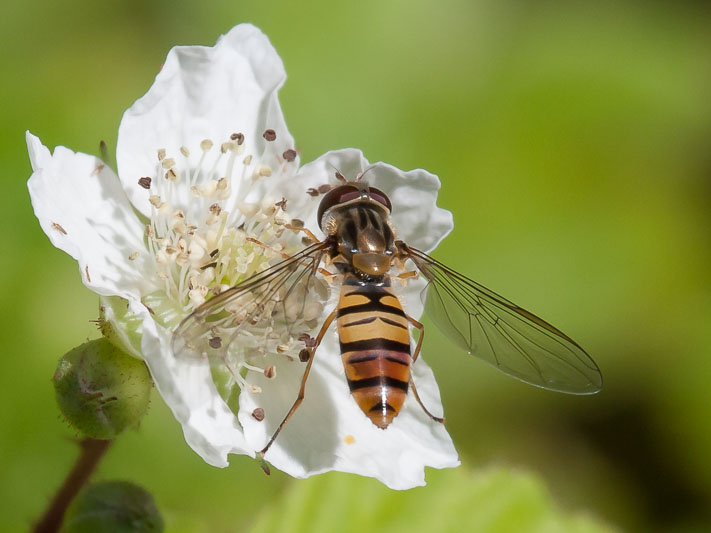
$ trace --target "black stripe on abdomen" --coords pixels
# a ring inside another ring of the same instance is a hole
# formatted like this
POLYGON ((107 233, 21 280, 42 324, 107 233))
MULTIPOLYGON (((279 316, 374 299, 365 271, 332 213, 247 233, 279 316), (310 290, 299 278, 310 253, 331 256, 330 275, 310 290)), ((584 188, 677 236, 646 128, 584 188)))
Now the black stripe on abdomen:
POLYGON ((404 318, 407 317, 402 309, 384 304, 379 301, 371 301, 367 303, 360 304, 339 308, 337 314, 338 318, 349 314, 367 312, 371 313, 374 312, 382 312, 400 316, 404 318))
POLYGON ((405 366, 409 366, 411 364, 409 362, 393 356, 389 355, 384 355, 380 352, 367 352, 365 355, 355 356, 352 355, 348 357, 346 364, 351 365, 372 361, 381 358, 387 361, 401 365, 405 366))
POLYGON ((382 316, 375 316, 343 324, 342 327, 346 328, 349 327, 368 324, 375 322, 377 320, 379 320, 386 324, 390 325, 404 329, 408 329, 407 326, 400 323, 396 321, 386 318, 382 316))
POLYGON ((384 338, 371 338, 348 342, 340 342, 341 353, 375 350, 382 350, 402 352, 409 354, 410 352, 410 345, 384 338))
POLYGON ((386 376, 377 376, 373 377, 356 380, 348 380, 349 387, 352 392, 365 388, 377 386, 381 386, 395 388, 402 390, 406 392, 408 389, 408 382, 403 381, 386 376))

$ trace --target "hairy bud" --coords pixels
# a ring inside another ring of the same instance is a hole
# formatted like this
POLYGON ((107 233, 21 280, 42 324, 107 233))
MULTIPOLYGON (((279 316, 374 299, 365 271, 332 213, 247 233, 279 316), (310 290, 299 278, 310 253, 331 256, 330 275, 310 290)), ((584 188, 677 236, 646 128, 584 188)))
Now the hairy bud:
POLYGON ((60 360, 53 378, 57 402, 62 413, 69 423, 85 435, 97 439, 113 439, 125 429, 136 425, 147 410, 152 384, 150 376, 144 362, 124 353, 105 338, 101 338, 81 345, 68 352, 60 360))

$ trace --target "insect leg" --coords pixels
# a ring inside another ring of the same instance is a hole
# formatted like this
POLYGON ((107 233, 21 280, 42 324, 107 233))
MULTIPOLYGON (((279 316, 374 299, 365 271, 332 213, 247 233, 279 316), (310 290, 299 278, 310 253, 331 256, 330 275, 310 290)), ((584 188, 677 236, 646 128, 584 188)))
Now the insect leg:
POLYGON ((313 343, 313 346, 306 348, 310 351, 310 356, 302 379, 299 392, 297 398, 285 417, 276 430, 267 444, 258 454, 263 457, 270 447, 282 429, 293 414, 300 405, 304 398, 305 386, 314 358, 315 352, 322 340, 328 328, 335 318, 337 314, 337 310, 335 309, 326 319, 313 343))
POLYGON ((263 248, 271 251, 276 254, 281 256, 284 259, 290 259, 291 255, 275 249, 268 245, 258 240, 251 237, 246 237, 245 240, 253 243, 263 248))
POLYGON ((415 270, 410 270, 412 271, 407 271, 397 275, 396 277, 400 279, 409 279, 413 278, 415 279, 419 278, 419 271, 415 270))
POLYGON ((308 238, 315 243, 321 242, 310 230, 304 227, 291 224, 285 224, 284 227, 291 230, 296 231, 303 231, 308 238))
MULTIPOLYGON (((421 349, 424 336, 424 325, 408 315, 406 315, 407 320, 420 331, 419 336, 412 359, 413 365, 419 355, 421 349)), ((444 417, 437 417, 430 413, 428 409, 425 407, 420 398, 411 375, 410 377, 409 384, 416 400, 425 413, 436 422, 442 423, 446 422, 444 417)))

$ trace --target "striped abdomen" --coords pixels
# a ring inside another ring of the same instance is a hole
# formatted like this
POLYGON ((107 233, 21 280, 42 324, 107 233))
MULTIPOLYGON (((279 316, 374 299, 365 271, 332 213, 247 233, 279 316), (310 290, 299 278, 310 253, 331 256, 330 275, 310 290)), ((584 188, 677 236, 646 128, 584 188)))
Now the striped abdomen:
POLYGON ((385 429, 399 412, 406 398, 410 376, 410 339, 407 319, 399 301, 389 286, 370 284, 348 277, 342 286, 338 308, 337 321, 342 357, 349 386, 354 399, 363 411, 378 427, 385 429))

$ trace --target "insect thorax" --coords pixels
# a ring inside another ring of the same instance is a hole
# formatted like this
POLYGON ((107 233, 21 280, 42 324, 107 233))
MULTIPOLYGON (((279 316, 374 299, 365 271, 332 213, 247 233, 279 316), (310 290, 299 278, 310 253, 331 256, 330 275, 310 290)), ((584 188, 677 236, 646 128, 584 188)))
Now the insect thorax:
POLYGON ((334 262, 342 272, 352 272, 360 277, 379 278, 386 274, 390 267, 391 259, 395 250, 393 233, 388 213, 376 204, 369 202, 360 202, 353 204, 334 207, 328 214, 328 220, 325 226, 328 232, 335 240, 335 245, 331 253, 333 258, 341 257, 334 262))

